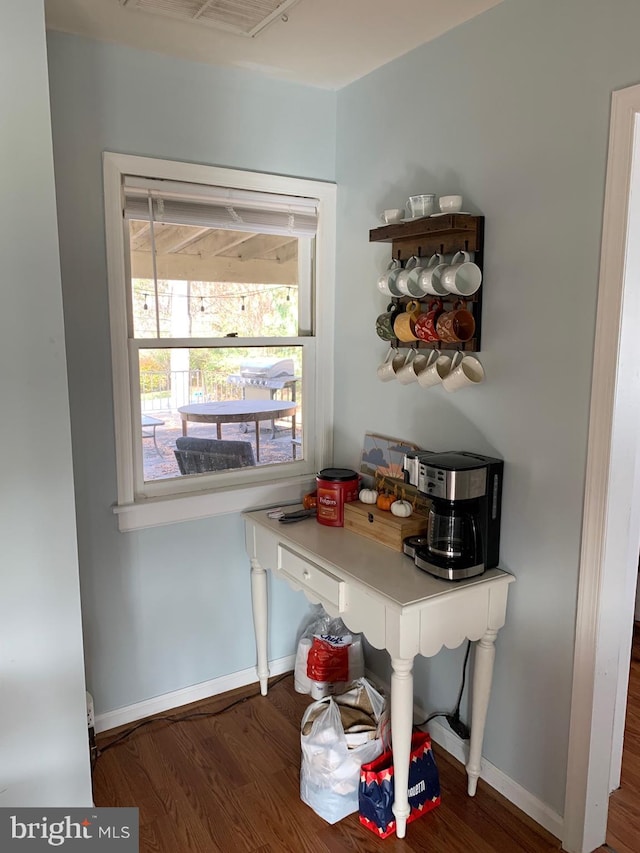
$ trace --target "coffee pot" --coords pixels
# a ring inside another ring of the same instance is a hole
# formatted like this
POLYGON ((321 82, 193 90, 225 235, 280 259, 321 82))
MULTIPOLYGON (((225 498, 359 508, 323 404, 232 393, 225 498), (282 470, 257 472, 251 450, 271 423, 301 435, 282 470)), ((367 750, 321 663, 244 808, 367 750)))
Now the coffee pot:
POLYGON ((418 541, 405 542, 404 552, 413 557, 416 567, 437 577, 450 580, 460 580, 476 576, 498 565, 503 468, 504 464, 502 460, 465 452, 432 453, 417 451, 405 455, 403 466, 405 481, 413 485, 431 500, 427 534, 418 541))

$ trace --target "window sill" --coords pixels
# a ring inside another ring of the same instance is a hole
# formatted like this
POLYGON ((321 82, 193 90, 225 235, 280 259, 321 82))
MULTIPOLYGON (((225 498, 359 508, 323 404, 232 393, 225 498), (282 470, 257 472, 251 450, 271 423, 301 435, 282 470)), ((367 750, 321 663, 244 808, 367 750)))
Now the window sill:
POLYGON ((240 512, 250 509, 275 505, 301 502, 303 495, 315 488, 315 478, 310 474, 274 482, 235 487, 213 491, 183 494, 169 497, 148 498, 131 504, 114 506, 113 511, 117 516, 120 533, 152 527, 240 512))

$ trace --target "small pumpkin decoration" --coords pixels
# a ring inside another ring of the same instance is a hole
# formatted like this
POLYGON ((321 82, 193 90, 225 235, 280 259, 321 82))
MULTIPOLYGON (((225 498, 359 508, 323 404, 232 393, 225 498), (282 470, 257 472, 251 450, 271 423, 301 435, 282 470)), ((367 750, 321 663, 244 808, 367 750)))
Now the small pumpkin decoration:
POLYGON ((386 493, 382 493, 378 495, 376 503, 377 507, 382 510, 389 511, 396 500, 394 496, 386 493))
POLYGON ((362 503, 371 505, 376 504, 378 498, 378 494, 377 490, 373 489, 364 488, 359 491, 359 499, 362 503))
POLYGON ((395 500, 391 505, 390 510, 393 515, 400 517, 407 517, 411 515, 413 511, 412 505, 409 501, 403 500, 395 500))

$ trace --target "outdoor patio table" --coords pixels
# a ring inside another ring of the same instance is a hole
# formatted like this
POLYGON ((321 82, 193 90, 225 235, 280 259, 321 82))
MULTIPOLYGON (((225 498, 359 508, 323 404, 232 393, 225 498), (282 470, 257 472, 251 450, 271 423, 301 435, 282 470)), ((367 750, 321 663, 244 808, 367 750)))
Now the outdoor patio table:
POLYGON ((156 436, 156 430, 157 426, 164 425, 165 421, 145 414, 141 414, 142 436, 144 438, 152 438, 156 451, 160 453, 157 443, 156 436), (151 428, 152 432, 145 432, 145 427, 151 428))
POLYGON ((260 437, 260 421, 288 417, 292 418, 292 440, 296 439, 296 418, 297 404, 287 401, 265 400, 234 400, 217 402, 192 404, 177 408, 182 420, 182 432, 186 437, 188 422, 209 423, 215 423, 217 428, 217 438, 222 439, 221 426, 225 423, 243 423, 254 422, 256 433, 256 462, 260 459, 259 445, 260 437))

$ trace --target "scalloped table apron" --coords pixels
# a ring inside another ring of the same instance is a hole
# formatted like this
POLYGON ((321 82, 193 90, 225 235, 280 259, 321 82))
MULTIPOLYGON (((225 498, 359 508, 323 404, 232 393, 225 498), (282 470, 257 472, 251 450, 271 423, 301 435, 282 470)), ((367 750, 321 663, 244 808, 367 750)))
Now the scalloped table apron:
POLYGON ((469 796, 474 796, 480 771, 483 736, 489 701, 497 633, 505 623, 508 587, 515 577, 497 568, 463 581, 445 581, 421 572, 407 556, 343 528, 321 526, 313 518, 291 525, 281 525, 277 520, 268 518, 265 510, 244 512, 247 551, 250 559, 253 613, 257 652, 257 670, 262 696, 267 694, 269 671, 268 665, 267 570, 287 581, 295 589, 302 589, 309 601, 321 603, 331 616, 340 616, 351 631, 362 632, 375 648, 388 650, 391 658, 391 724, 394 753, 396 835, 403 839, 410 810, 407 793, 413 714, 413 659, 418 654, 431 658, 444 646, 455 649, 467 639, 475 642, 469 758, 466 766, 469 796))

